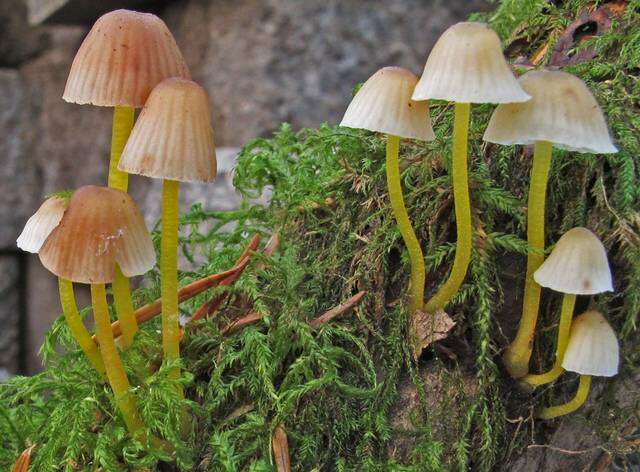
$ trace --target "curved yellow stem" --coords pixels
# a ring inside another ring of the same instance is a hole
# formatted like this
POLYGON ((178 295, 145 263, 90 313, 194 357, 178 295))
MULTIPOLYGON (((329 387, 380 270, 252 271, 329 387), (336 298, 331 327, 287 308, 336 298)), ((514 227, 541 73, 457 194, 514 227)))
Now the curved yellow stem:
POLYGON ((583 405, 587 398, 590 388, 591 380, 591 376, 587 375, 581 375, 580 378, 578 389, 573 399, 566 403, 561 405, 551 407, 543 408, 537 416, 541 419, 548 420, 574 412, 581 406, 583 405))
POLYGON ((538 314, 541 288, 532 277, 544 260, 545 236, 545 206, 547 182, 551 163, 552 149, 552 143, 545 141, 537 141, 535 144, 528 201, 528 210, 527 233, 529 248, 523 305, 523 311, 516 337, 504 354, 504 364, 512 378, 519 378, 525 376, 528 372, 538 314))
POLYGON ((558 332, 555 359, 552 369, 545 373, 541 374, 531 374, 524 377, 523 381, 534 387, 549 383, 558 378, 563 373, 562 363, 569 338, 576 298, 575 294, 564 294, 562 308, 558 328, 558 332))
POLYGON ((388 135, 386 151, 386 169, 387 183, 391 207, 399 229, 409 254, 411 269, 410 283, 411 297, 410 309, 412 313, 422 308, 425 282, 425 267, 423 254, 420 244, 412 227, 404 202, 401 184, 398 156, 399 152, 399 136, 388 135))
POLYGON ((116 274, 112 286, 117 316, 120 322, 122 333, 121 343, 123 348, 129 347, 133 343, 134 336, 138 329, 138 325, 134 313, 133 304, 131 294, 129 279, 121 273, 120 266, 116 266, 116 274))
POLYGON ((433 297, 426 303, 426 311, 431 313, 444 308, 457 293, 466 276, 471 256, 472 242, 471 214, 468 181, 467 157, 468 151, 468 136, 470 112, 470 103, 455 103, 452 158, 452 180, 454 197, 457 232, 456 252, 452 269, 448 279, 439 289, 433 297))
POLYGON ((73 285, 71 281, 62 278, 58 278, 59 292, 62 309, 67 323, 72 334, 80 347, 96 370, 101 376, 105 377, 105 367, 101 356, 97 346, 83 323, 78 311, 73 289, 73 285))
POLYGON ((136 401, 130 390, 130 385, 122 364, 112 333, 104 284, 91 284, 91 296, 96 328, 96 333, 110 386, 114 393, 115 399, 130 433, 134 435, 143 427, 143 423, 138 413, 136 401))
POLYGON ((111 149, 109 167, 108 186, 112 188, 116 188, 126 192, 128 187, 128 174, 119 170, 118 165, 124 148, 133 127, 134 121, 134 107, 119 106, 114 108, 112 131, 111 149))

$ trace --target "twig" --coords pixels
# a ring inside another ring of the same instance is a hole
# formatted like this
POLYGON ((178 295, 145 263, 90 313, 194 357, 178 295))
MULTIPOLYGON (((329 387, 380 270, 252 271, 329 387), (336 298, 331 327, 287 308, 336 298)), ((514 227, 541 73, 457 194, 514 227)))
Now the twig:
POLYGON ((601 446, 597 446, 582 450, 578 450, 576 451, 572 450, 568 450, 545 444, 540 445, 536 444, 532 444, 526 447, 529 449, 532 448, 546 448, 553 451, 569 455, 579 455, 591 452, 601 448, 601 446))
POLYGON ((251 311, 246 315, 231 322, 222 329, 221 332, 224 335, 231 334, 239 330, 248 325, 256 322, 262 319, 262 315, 254 311, 251 311))
POLYGON ((315 328, 321 325, 330 321, 335 318, 344 314, 353 308, 359 303, 362 298, 366 293, 365 291, 360 291, 355 295, 350 298, 345 302, 329 310, 320 316, 316 318, 309 323, 311 326, 315 328))

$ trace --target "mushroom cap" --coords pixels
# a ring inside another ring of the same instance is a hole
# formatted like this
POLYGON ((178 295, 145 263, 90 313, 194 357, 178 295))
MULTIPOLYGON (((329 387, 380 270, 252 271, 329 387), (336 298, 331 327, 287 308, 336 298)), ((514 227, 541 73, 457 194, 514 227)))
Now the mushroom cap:
POLYGON ((74 59, 64 91, 63 99, 68 102, 112 107, 119 106, 141 107, 154 87, 165 78, 176 76, 190 78, 190 73, 174 38, 164 22, 155 15, 120 9, 108 13, 99 18, 84 40, 74 59))
POLYGON ((386 67, 379 70, 365 82, 350 103, 340 124, 347 127, 363 129, 409 138, 424 140, 433 140, 435 136, 431 124, 427 101, 412 101, 411 96, 418 80, 417 76, 404 68, 396 67, 386 67))
POLYGON ((549 256, 534 274, 534 280, 540 285, 564 293, 580 295, 590 295, 613 290, 612 277, 605 248, 596 235, 586 228, 577 227, 568 231, 560 238, 549 256))
POLYGON ((208 182, 215 180, 217 168, 209 102, 206 91, 193 81, 179 78, 170 78, 163 81, 154 88, 137 121, 128 140, 119 163, 119 169, 126 172, 151 177, 181 181, 191 181, 208 182))
POLYGON ((532 100, 522 103, 501 104, 495 109, 484 135, 485 141, 506 145, 519 144, 528 145, 540 141, 548 141, 560 148, 579 152, 602 153, 616 153, 617 149, 612 142, 603 113, 592 94, 582 80, 567 72, 542 70, 526 72, 519 80, 522 88, 532 96, 532 100))
POLYGON ((67 210, 59 224, 47 238, 39 253, 40 259, 44 266, 56 275, 77 283, 109 283, 114 280, 116 264, 120 266, 123 274, 129 277, 145 273, 153 267, 156 259, 152 241, 139 209, 131 197, 121 190, 94 186, 85 186, 74 192, 67 210))
POLYGON ((44 201, 37 211, 29 218, 16 242, 18 247, 25 251, 33 253, 38 253, 46 239, 50 234, 59 224, 68 206, 69 199, 61 196, 52 196, 44 201))
POLYGON ((472 22, 460 22, 448 28, 437 41, 428 57, 423 74, 415 88, 413 95, 413 100, 439 99, 461 103, 499 103, 524 102, 530 98, 521 88, 505 59, 500 40, 495 32, 484 23, 472 22))
POLYGON ((610 377, 618 374, 619 356, 619 346, 617 338, 612 328, 600 312, 594 310, 590 310, 574 318, 571 328, 570 336, 562 364, 565 370, 585 375, 610 377))

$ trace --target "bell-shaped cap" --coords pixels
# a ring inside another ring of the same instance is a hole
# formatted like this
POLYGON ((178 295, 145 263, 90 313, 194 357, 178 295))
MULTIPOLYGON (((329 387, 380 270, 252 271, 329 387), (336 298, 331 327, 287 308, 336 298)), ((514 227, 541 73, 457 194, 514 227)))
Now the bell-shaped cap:
POLYGON ((495 109, 484 135, 485 141, 506 145, 519 144, 528 145, 540 141, 548 141, 560 148, 579 152, 602 153, 616 153, 617 149, 612 142, 603 113, 592 94, 582 80, 568 73, 560 71, 529 71, 518 80, 522 87, 532 98, 529 102, 502 104, 495 109))
POLYGON ((428 58, 423 73, 413 93, 413 100, 439 99, 461 103, 500 103, 523 102, 531 98, 521 88, 507 63, 503 54, 501 43, 496 33, 485 24, 476 22, 460 22, 448 28, 437 41, 428 58))
POLYGON ((562 293, 581 295, 590 295, 613 290, 612 277, 605 248, 596 235, 586 228, 577 227, 568 231, 560 238, 549 256, 534 274, 534 280, 540 285, 562 293))
POLYGON ((56 275, 77 283, 109 283, 114 280, 116 264, 120 266, 123 274, 128 277, 144 274, 154 266, 156 258, 152 241, 139 209, 131 197, 121 190, 94 186, 85 186, 74 192, 63 218, 44 243, 39 254, 41 261, 46 268, 56 275))
POLYGON ((58 226, 68 206, 69 198, 55 195, 44 201, 37 211, 29 218, 16 242, 18 247, 23 250, 28 252, 35 253, 39 252, 43 244, 52 231, 58 226))
POLYGON ((182 55, 171 33, 163 21, 155 15, 122 9, 110 12, 99 18, 84 40, 74 59, 62 98, 68 102, 112 107, 119 106, 142 107, 154 87, 165 78, 177 76, 189 78, 190 74, 182 55))
POLYGON ((576 317, 572 323, 568 344, 563 359, 562 366, 565 370, 585 375, 610 377, 618 374, 619 358, 619 344, 616 336, 612 328, 601 313, 594 310, 590 310, 576 317))
POLYGON ((424 140, 431 140, 435 138, 430 119, 427 101, 416 102, 410 99, 418 79, 414 74, 407 70, 399 67, 386 67, 379 70, 365 82, 350 103, 340 124, 341 126, 362 129, 394 135, 405 138, 410 138, 424 140))
POLYGON ((216 157, 208 96, 204 89, 193 81, 179 78, 171 78, 163 81, 153 90, 138 119, 128 140, 119 163, 119 169, 126 172, 151 177, 181 181, 211 182, 216 179, 216 157))

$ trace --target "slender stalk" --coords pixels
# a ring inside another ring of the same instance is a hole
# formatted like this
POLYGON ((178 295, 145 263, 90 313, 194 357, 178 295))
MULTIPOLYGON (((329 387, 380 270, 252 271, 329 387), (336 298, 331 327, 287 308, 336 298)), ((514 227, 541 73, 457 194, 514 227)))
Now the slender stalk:
MULTIPOLYGON (((179 182, 170 180, 163 180, 162 206, 161 262, 160 260, 161 279, 162 321, 163 349, 165 361, 173 361, 180 358, 179 344, 180 340, 180 331, 178 313, 177 266, 178 225, 179 201, 179 182)), ((171 372, 171 378, 179 378, 181 371, 177 368, 171 372)))
POLYGON ((576 295, 572 294, 564 294, 563 301, 558 330, 555 360, 552 369, 545 373, 541 374, 531 374, 524 377, 523 381, 534 387, 552 382, 560 376, 564 370, 562 366, 563 359, 568 342, 575 304, 576 299, 576 295))
POLYGON ((433 297, 426 303, 426 311, 432 313, 445 307, 456 294, 465 278, 471 257, 472 243, 471 213, 468 183, 468 165, 467 161, 468 147, 468 137, 470 113, 470 103, 455 103, 452 158, 452 175, 455 209, 457 232, 456 252, 452 269, 448 279, 439 289, 433 297))
POLYGON ((411 269, 410 283, 411 297, 410 309, 412 313, 422 308, 425 282, 425 267, 423 254, 420 244, 412 227, 408 213, 405 206, 402 191, 398 156, 399 152, 399 136, 388 135, 386 150, 386 169, 388 192, 393 213, 409 254, 411 269))
POLYGON ((548 420, 574 412, 583 405, 587 398, 590 388, 591 380, 591 376, 587 375, 581 375, 580 377, 578 389, 573 399, 566 403, 556 406, 544 408, 537 414, 538 418, 548 420))
POLYGON ((116 268, 116 276, 112 285, 112 289, 116 308, 116 312, 119 320, 122 334, 121 342, 123 348, 129 347, 133 342, 134 336, 138 329, 138 326, 134 311, 131 295, 129 279, 123 275, 118 265, 116 268))
POLYGON ((143 427, 143 423, 138 413, 135 397, 130 393, 130 385, 122 364, 112 333, 104 284, 91 284, 91 296, 96 326, 96 332, 109 383, 114 393, 115 399, 129 432, 134 435, 143 427))
POLYGON ((552 143, 545 141, 537 141, 535 145, 528 202, 528 210, 527 233, 529 249, 523 301, 523 312, 516 337, 504 354, 504 364, 512 378, 519 378, 525 376, 528 372, 538 314, 541 288, 532 277, 544 260, 545 236, 545 208, 547 181, 551 163, 552 149, 552 143))
POLYGON ((62 278, 58 278, 60 300, 63 312, 67 323, 74 338, 93 366, 99 374, 103 377, 105 376, 105 367, 97 345, 94 341, 83 323, 78 311, 73 288, 72 282, 62 278))

